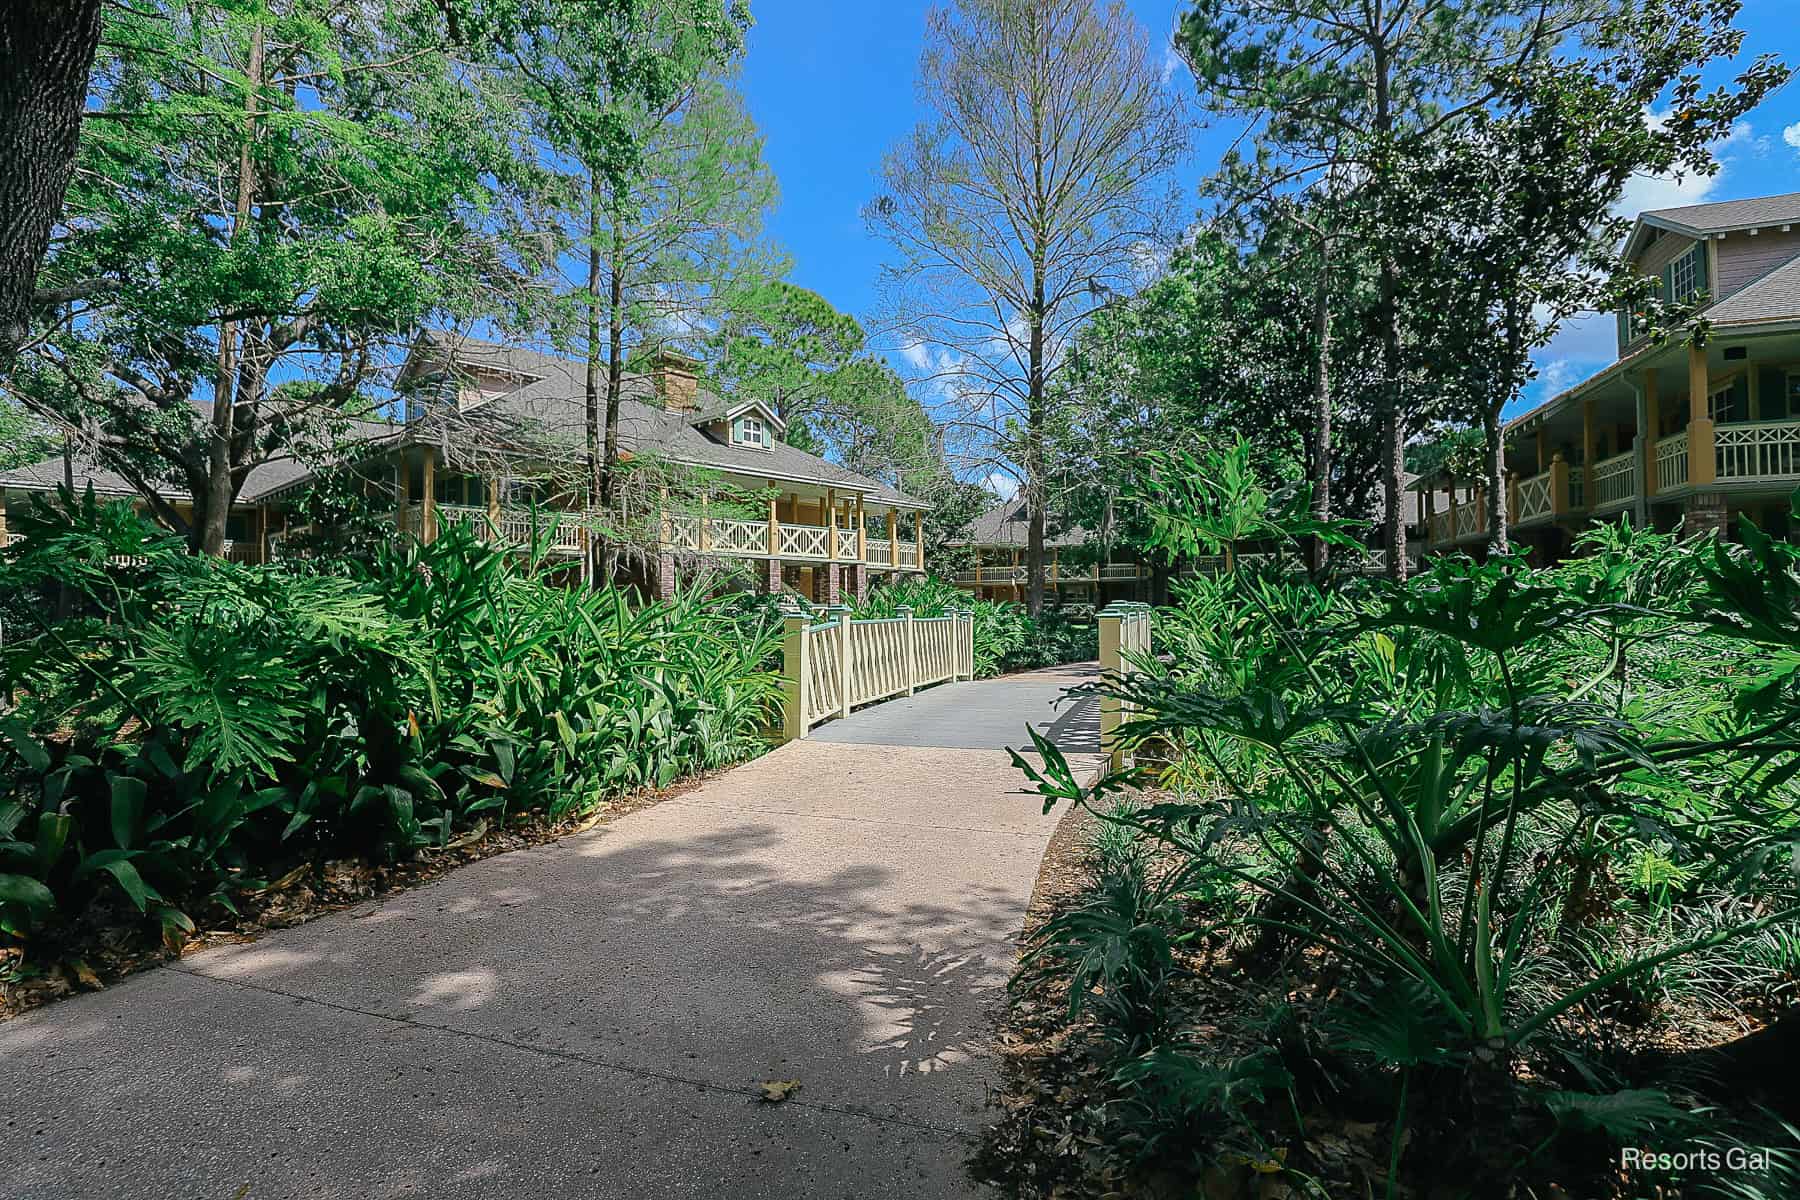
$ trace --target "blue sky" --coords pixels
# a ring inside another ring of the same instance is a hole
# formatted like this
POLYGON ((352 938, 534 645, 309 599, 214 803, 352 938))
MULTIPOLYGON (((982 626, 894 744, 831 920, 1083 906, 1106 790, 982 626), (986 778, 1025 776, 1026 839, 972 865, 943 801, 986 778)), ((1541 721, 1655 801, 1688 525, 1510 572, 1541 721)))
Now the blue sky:
MULTIPOLYGON (((819 292, 842 310, 862 315, 871 305, 884 247, 865 233, 858 212, 874 190, 873 174, 883 153, 919 119, 913 83, 928 5, 924 0, 752 0, 755 22, 742 86, 766 138, 766 154, 780 181, 782 197, 767 230, 793 256, 795 281, 819 292)), ((1622 207, 1638 209, 1800 190, 1800 83, 1794 83, 1764 103, 1720 149, 1724 169, 1714 177, 1635 181, 1622 207)), ((1539 358, 1541 375, 1527 402, 1573 383, 1614 357, 1612 318, 1602 316, 1571 323, 1539 358)), ((1745 57, 1768 51, 1800 67, 1800 0, 1747 0, 1739 23, 1747 32, 1745 57)), ((1132 0, 1130 7, 1158 42, 1164 42, 1184 4, 1169 0, 1132 0)), ((1210 170, 1235 129, 1202 130, 1186 174, 1194 181, 1210 170)), ((1178 85, 1188 77, 1182 67, 1174 76, 1178 85)))

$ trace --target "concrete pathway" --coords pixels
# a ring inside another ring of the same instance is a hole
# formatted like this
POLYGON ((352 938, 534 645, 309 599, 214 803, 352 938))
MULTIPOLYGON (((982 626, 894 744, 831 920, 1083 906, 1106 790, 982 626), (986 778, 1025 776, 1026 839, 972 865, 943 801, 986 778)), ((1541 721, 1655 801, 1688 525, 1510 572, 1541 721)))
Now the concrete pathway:
POLYGON ((561 842, 474 863, 429 886, 238 946, 218 948, 0 1026, 0 1197, 237 1200, 400 1197, 974 1197, 962 1168, 993 1075, 984 1040, 1014 956, 1014 941, 1052 826, 995 746, 1022 743, 1024 721, 1053 730, 1076 753, 1091 747, 1093 720, 1051 713, 1050 704, 1080 673, 1066 670, 935 689, 829 726, 679 798, 561 842), (794 1079, 803 1089, 781 1106, 756 1101, 759 1082, 794 1079))

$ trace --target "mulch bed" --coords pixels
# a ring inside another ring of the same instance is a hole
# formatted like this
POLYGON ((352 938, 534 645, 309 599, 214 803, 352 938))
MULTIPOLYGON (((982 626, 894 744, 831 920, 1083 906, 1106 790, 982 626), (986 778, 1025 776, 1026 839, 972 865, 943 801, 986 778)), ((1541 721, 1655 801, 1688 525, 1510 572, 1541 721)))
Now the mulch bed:
POLYGON ((264 888, 235 896, 236 914, 218 904, 189 913, 199 927, 194 935, 167 935, 122 898, 94 905, 74 920, 39 937, 32 945, 0 945, 0 1022, 79 992, 99 990, 134 973, 220 944, 252 942, 261 935, 430 883, 460 866, 500 854, 553 842, 686 794, 721 772, 685 779, 665 789, 643 791, 612 799, 594 813, 553 822, 536 813, 517 813, 504 827, 453 840, 447 848, 422 848, 412 859, 387 865, 355 858, 300 863, 264 888))
MULTIPOLYGON (((1303 1110, 1273 1112, 1263 1133, 1275 1154, 1227 1138, 1201 1147, 1213 1165, 1202 1175, 1133 1165, 1105 1118, 1105 1106, 1117 1101, 1110 1048, 1089 1018, 1069 1016, 1066 987, 1044 984, 1012 994, 997 1033, 1003 1084, 990 1106, 998 1111, 970 1165, 974 1177, 1019 1200, 1296 1200, 1309 1193, 1283 1176, 1297 1168, 1333 1197, 1384 1196, 1392 1127, 1391 1101, 1356 1095, 1355 1080, 1334 1079, 1335 1099, 1323 1099, 1330 1090, 1299 1081, 1303 1110)), ((1415 1110, 1416 1135, 1405 1139, 1399 1195, 1407 1200, 1460 1200, 1502 1195, 1520 1200, 1616 1200, 1621 1197, 1679 1200, 1681 1189, 1629 1180, 1602 1165, 1614 1154, 1607 1146, 1559 1164, 1546 1160, 1533 1183, 1512 1182, 1495 1191, 1486 1182, 1513 1179, 1519 1158, 1533 1147, 1515 1143, 1518 1114, 1499 1110, 1464 1122, 1415 1110)), ((1289 1006, 1314 1026, 1342 983, 1316 955, 1298 954, 1247 964, 1226 945, 1202 940, 1185 953, 1177 1003, 1182 1030, 1225 1058, 1257 1049, 1256 1019, 1276 1006, 1289 1006)), ((1061 821, 1039 872, 1021 946, 1042 923, 1094 889, 1090 842, 1099 819, 1075 809, 1061 821)), ((1610 1054, 1617 1060, 1655 1055, 1660 1060, 1733 1042, 1770 1015, 1736 1009, 1718 1014, 1684 1010, 1677 1019, 1630 1031, 1610 1030, 1610 1054)), ((1797 1036, 1767 1049, 1784 1055, 1800 1042, 1797 1036)))

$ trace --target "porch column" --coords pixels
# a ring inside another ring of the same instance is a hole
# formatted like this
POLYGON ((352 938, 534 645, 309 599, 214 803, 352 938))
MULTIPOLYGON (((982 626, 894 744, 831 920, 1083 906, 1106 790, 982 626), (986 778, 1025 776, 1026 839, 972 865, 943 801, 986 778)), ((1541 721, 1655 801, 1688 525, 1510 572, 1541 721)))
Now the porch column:
POLYGON ((1688 483, 1694 486, 1708 486, 1716 481, 1716 462, 1714 448, 1714 423, 1709 414, 1708 405, 1710 388, 1709 373, 1705 347, 1690 344, 1688 349, 1689 401, 1688 441, 1688 483))
POLYGON ((1552 508, 1553 515, 1559 518, 1566 516, 1569 511, 1569 497, 1570 469, 1560 450, 1555 452, 1550 467, 1550 481, 1552 508))
MULTIPOLYGON (((835 562, 837 558, 837 508, 835 490, 828 488, 824 502, 827 534, 826 547, 826 558, 828 562, 835 562)), ((835 581, 832 590, 834 595, 829 603, 837 604, 835 581)))
POLYGON ((1425 516, 1425 533, 1427 544, 1432 540, 1435 511, 1435 490, 1426 482, 1422 487, 1425 516))
POLYGON ((865 563, 859 562, 850 565, 847 569, 849 577, 848 584, 848 590, 858 603, 866 601, 868 593, 868 569, 865 563))
POLYGON ((769 555, 773 559, 778 559, 780 552, 780 529, 777 508, 777 499, 772 496, 769 501, 768 508, 768 519, 767 546, 769 555))
POLYGON ((915 514, 916 540, 917 553, 915 566, 922 573, 925 569, 925 545, 924 514, 922 511, 915 514))
POLYGON ((402 534, 408 533, 407 507, 410 502, 411 478, 410 461, 403 446, 397 456, 394 492, 396 506, 395 521, 397 530, 402 534))
POLYGON ((676 566, 674 554, 666 549, 658 557, 654 583, 656 599, 667 600, 674 598, 676 587, 676 566))
MULTIPOLYGON (((867 562, 867 549, 866 512, 864 504, 864 499, 859 493, 856 503, 857 544, 856 559, 859 565, 867 562)), ((863 598, 859 592, 859 599, 863 598)))
POLYGON ((1507 496, 1507 521, 1509 526, 1516 525, 1518 520, 1519 502, 1519 480, 1516 472, 1509 471, 1506 476, 1507 496))
POLYGON ((437 533, 435 491, 437 450, 432 446, 424 446, 422 461, 422 503, 421 536, 427 544, 435 540, 437 533))
POLYGON ((1660 487, 1657 471, 1656 444, 1660 437, 1661 419, 1657 369, 1645 369, 1643 387, 1645 421, 1641 436, 1643 444, 1643 459, 1641 475, 1643 480, 1643 494, 1647 498, 1654 496, 1660 487))
POLYGON ((890 508, 886 515, 886 532, 889 545, 890 566, 897 569, 899 565, 898 526, 896 510, 890 508))
POLYGON ((487 519, 493 533, 497 536, 500 524, 502 480, 496 475, 485 480, 487 519))
POLYGON ((765 595, 779 595, 782 589, 782 564, 779 558, 772 556, 762 560, 763 568, 759 575, 760 592, 765 595))

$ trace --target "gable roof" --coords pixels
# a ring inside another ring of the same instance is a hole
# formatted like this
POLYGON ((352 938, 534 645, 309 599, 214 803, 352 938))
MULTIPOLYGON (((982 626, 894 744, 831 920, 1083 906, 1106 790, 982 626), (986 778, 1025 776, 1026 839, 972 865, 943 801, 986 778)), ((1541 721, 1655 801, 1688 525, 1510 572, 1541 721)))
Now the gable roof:
POLYGON ((1632 258, 1639 251, 1646 229, 1659 228, 1699 239, 1719 234, 1777 225, 1800 224, 1800 192, 1649 210, 1640 213, 1626 244, 1626 258, 1632 258))
MULTIPOLYGON (((681 464, 783 482, 796 482, 860 492, 880 502, 899 507, 923 509, 929 505, 879 481, 861 475, 780 441, 765 448, 730 444, 711 437, 700 427, 759 404, 748 401, 731 402, 702 387, 696 395, 696 409, 675 412, 664 407, 652 377, 636 372, 623 377, 619 440, 623 449, 634 454, 656 454, 681 464)), ((473 361, 465 347, 474 347, 474 355, 532 381, 481 406, 514 419, 531 422, 551 436, 577 444, 586 436, 585 366, 572 359, 534 349, 459 339, 438 342, 461 363, 473 361)))
MULTIPOLYGON (((1025 548, 1029 541, 1029 520, 1024 499, 1015 497, 987 510, 972 520, 968 536, 955 540, 950 544, 983 547, 997 546, 1025 548)), ((1062 525, 1053 514, 1047 519, 1044 546, 1051 548, 1070 548, 1086 544, 1091 538, 1089 531, 1077 525, 1062 525)))
POLYGON ((1748 324, 1771 321, 1792 321, 1800 317, 1800 257, 1795 257, 1704 310, 1704 317, 1715 324, 1728 325, 1748 324))

